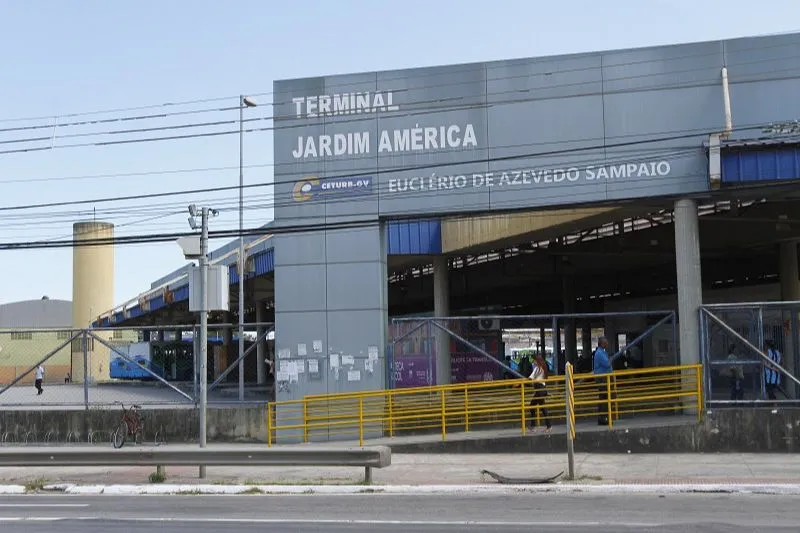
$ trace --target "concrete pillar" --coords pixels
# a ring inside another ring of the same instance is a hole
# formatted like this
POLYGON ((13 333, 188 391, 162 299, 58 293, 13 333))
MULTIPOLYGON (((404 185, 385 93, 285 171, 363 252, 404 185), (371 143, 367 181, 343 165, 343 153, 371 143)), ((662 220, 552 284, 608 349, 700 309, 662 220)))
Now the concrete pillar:
MULTIPOLYGON (((565 319, 563 324, 565 339, 564 347, 565 353, 565 361, 575 363, 577 359, 577 353, 576 322, 574 318, 565 319)), ((575 312, 574 281, 571 276, 564 276, 562 279, 562 292, 563 308, 565 313, 570 314, 575 312)))
POLYGON ((609 346, 608 347, 609 356, 613 356, 618 349, 618 331, 617 327, 616 322, 613 318, 606 318, 604 325, 604 336, 607 338, 609 346))
POLYGON ((546 357, 546 331, 544 327, 540 328, 540 352, 543 357, 546 357))
MULTIPOLYGON (((800 301, 800 274, 798 266, 798 245, 797 241, 781 243, 780 248, 779 261, 780 265, 779 274, 782 301, 800 301)), ((785 335, 783 349, 783 365, 786 370, 796 376, 800 357, 800 347, 797 342, 798 326, 797 307, 782 313, 782 321, 790 324, 789 332, 785 335)), ((784 388, 790 397, 797 398, 797 393, 795 384, 784 377, 781 381, 784 388)))
POLYGON ((582 327, 582 345, 583 357, 590 357, 593 350, 591 330, 591 324, 584 324, 582 327))
POLYGON ((150 342, 151 338, 151 331, 149 330, 144 330, 142 333, 142 342, 150 342))
MULTIPOLYGON (((235 354, 232 349, 233 333, 233 327, 227 326, 223 329, 222 336, 222 350, 219 352, 219 356, 215 358, 215 369, 214 373, 215 379, 221 375, 235 359, 235 354)), ((225 323, 233 323, 234 321, 231 313, 226 313, 225 323)))
POLYGON ((681 364, 697 364, 700 360, 699 308, 702 304, 702 284, 699 233, 698 210, 694 200, 680 199, 675 202, 674 211, 675 248, 677 281, 679 332, 679 360, 681 364))
MULTIPOLYGON (((434 256, 433 265, 434 317, 445 317, 450 315, 449 302, 449 282, 448 259, 443 256, 434 256)), ((443 385, 451 383, 451 369, 450 336, 439 328, 435 328, 436 348, 436 384, 443 385)))
MULTIPOLYGON (((258 341, 256 348, 257 372, 257 384, 262 385, 266 383, 267 371, 266 356, 267 358, 267 344, 266 337, 258 341)), ((258 325, 256 329, 256 335, 259 339, 267 330, 266 326, 262 324, 265 320, 266 314, 266 306, 264 301, 256 301, 256 321, 258 325)))
POLYGON ((193 390, 195 399, 199 399, 199 385, 200 379, 199 370, 200 366, 199 361, 199 357, 201 353, 201 349, 199 333, 199 328, 193 328, 193 357, 194 369, 193 390))

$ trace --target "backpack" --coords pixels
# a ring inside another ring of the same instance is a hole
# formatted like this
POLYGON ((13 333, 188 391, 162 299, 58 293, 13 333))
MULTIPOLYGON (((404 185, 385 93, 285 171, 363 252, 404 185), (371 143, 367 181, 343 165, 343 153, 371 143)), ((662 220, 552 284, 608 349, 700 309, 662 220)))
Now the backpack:
POLYGON ((526 378, 530 376, 533 371, 533 366, 528 356, 524 356, 519 360, 518 370, 519 374, 526 378))

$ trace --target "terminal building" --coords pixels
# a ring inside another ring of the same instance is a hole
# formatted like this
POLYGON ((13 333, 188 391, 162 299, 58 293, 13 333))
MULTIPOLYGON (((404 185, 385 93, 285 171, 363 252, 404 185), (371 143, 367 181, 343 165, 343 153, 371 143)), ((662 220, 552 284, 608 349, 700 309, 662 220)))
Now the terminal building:
MULTIPOLYGON (((540 348, 549 342, 554 370, 590 350, 599 330, 609 337, 613 349, 647 332, 643 365, 661 365, 700 362, 704 335, 699 312, 704 303, 800 301, 798 268, 800 151, 800 33, 626 50, 278 81, 274 85, 275 220, 264 227, 264 235, 247 239, 243 282, 238 277, 236 241, 211 254, 211 261, 230 266, 231 309, 235 309, 238 283, 245 283, 245 323, 274 324, 274 344, 261 341, 247 381, 264 383, 274 358, 277 399, 298 399, 308 394, 389 388, 407 378, 397 365, 403 352, 419 352, 427 383, 496 378, 498 373, 457 369, 455 345, 502 360, 502 331, 525 329, 540 332, 540 348), (413 322, 397 322, 400 317, 464 317, 442 321, 446 330, 412 333, 413 322), (668 324, 660 313, 674 313, 675 332, 653 327, 668 324)), ((93 325, 99 328, 189 324, 187 271, 184 267, 157 281, 141 295, 100 315, 93 325)), ((797 313, 777 313, 766 334, 780 344, 788 372, 800 367, 797 313)), ((238 324, 235 312, 213 315, 212 322, 238 324)), ((227 365, 236 359, 226 355, 217 365, 227 365)), ((234 342, 228 329, 223 346, 234 342)))

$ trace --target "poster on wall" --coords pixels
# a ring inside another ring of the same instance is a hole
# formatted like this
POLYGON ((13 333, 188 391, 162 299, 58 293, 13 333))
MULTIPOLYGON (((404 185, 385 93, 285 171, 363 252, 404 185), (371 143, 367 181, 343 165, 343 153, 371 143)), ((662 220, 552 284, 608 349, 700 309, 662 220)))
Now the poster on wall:
MULTIPOLYGON (((436 384, 436 355, 435 337, 429 332, 429 328, 423 327, 413 330, 419 323, 397 323, 390 326, 391 339, 399 339, 391 342, 392 364, 392 380, 395 388, 419 387, 436 384)), ((502 369, 495 361, 451 338, 450 348, 451 354, 451 383, 458 383, 498 380, 502 375, 502 369)), ((496 357, 501 353, 501 336, 499 331, 473 331, 460 333, 472 344, 478 348, 496 357)))
MULTIPOLYGON (((481 353, 467 349, 464 345, 453 340, 451 344, 451 361, 452 383, 463 383, 468 382, 491 381, 498 379, 501 375, 501 370, 496 361, 490 359, 481 353)), ((477 347, 490 354, 499 354, 500 339, 497 334, 490 336, 471 336, 468 340, 477 347)))

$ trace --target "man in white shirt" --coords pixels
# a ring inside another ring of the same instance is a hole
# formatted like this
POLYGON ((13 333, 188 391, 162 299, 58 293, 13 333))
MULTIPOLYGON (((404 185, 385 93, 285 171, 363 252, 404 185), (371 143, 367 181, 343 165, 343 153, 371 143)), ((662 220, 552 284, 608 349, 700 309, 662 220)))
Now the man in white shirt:
POLYGON ((35 386, 37 390, 37 395, 41 395, 43 391, 42 384, 45 372, 43 367, 41 364, 37 366, 35 376, 35 386))

